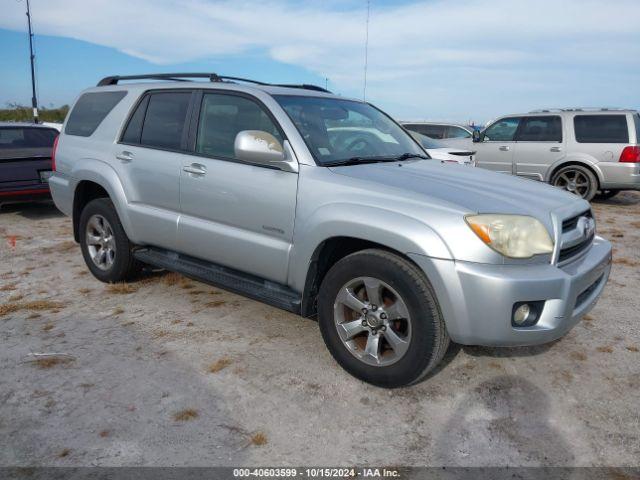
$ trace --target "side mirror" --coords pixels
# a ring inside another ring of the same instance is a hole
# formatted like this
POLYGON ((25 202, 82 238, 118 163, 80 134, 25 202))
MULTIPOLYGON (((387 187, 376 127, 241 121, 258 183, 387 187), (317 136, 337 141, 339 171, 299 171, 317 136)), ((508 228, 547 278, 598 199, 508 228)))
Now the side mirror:
POLYGON ((235 157, 239 160, 251 163, 262 165, 279 167, 285 160, 285 153, 283 147, 277 139, 271 134, 265 131, 253 130, 246 130, 238 133, 235 138, 234 145, 235 157))
POLYGON ((482 138, 481 133, 480 131, 476 130, 474 130, 472 134, 473 141, 474 143, 478 143, 482 141, 481 138, 482 138))

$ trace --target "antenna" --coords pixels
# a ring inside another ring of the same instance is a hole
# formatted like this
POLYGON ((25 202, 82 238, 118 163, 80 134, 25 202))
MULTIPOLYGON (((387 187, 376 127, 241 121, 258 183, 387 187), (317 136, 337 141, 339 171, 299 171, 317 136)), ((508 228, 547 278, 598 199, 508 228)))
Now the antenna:
POLYGON ((29 41, 30 57, 31 78, 32 84, 32 101, 33 115, 34 123, 38 124, 38 109, 36 93, 35 73, 34 68, 34 64, 35 56, 33 52, 33 35, 32 31, 31 22, 30 7, 29 0, 26 0, 26 4, 27 8, 26 14, 28 22, 29 41))
POLYGON ((367 4, 366 27, 365 49, 364 70, 364 76, 363 97, 363 101, 366 101, 367 74, 368 64, 368 54, 369 32, 370 5, 370 0, 367 0, 367 4))

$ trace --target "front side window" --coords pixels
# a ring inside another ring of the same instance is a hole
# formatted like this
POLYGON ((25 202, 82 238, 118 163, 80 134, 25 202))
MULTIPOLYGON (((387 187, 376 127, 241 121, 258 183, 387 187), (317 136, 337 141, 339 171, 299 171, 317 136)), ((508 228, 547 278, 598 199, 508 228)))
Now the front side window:
POLYGON ((629 136, 626 115, 618 114, 620 115, 576 115, 574 118, 574 126, 576 141, 580 143, 629 143, 629 136))
POLYGON ((518 117, 511 117, 498 120, 485 130, 483 138, 484 141, 513 141, 521 119, 518 117))
POLYGON ((182 140, 188 106, 190 101, 191 92, 163 92, 159 93, 154 93, 150 95, 141 133, 140 142, 141 145, 152 147, 177 150, 181 148, 182 144, 182 140))
POLYGON ((78 100, 74 106, 69 116, 65 129, 65 134, 88 137, 93 134, 97 128, 104 119, 111 111, 124 97, 127 92, 123 91, 113 91, 109 92, 93 92, 83 94, 78 100))
POLYGON ((349 161, 398 157, 405 154, 424 156, 424 152, 405 130, 380 111, 368 104, 355 101, 330 98, 303 96, 276 95, 274 97, 290 117, 305 141, 317 163, 321 165, 349 161))
POLYGON ((447 127, 447 138, 471 138, 472 134, 466 130, 460 127, 454 126, 451 126, 447 127))
POLYGON ((262 108, 254 101, 243 96, 213 93, 205 93, 202 100, 196 147, 196 152, 209 156, 227 158, 235 158, 234 142, 238 133, 245 130, 255 130, 264 131, 271 134, 282 144, 284 139, 278 128, 262 108))
POLYGON ((528 117, 523 120, 517 139, 518 141, 562 142, 562 124, 560 116, 537 116, 535 117, 528 117))

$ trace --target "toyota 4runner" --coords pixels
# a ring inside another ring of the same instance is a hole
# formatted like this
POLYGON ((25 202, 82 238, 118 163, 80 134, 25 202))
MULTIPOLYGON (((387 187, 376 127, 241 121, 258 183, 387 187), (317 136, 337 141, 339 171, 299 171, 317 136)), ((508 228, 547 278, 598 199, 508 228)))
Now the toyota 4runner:
POLYGON ((339 364, 356 377, 379 386, 396 387, 419 382, 441 361, 450 340, 463 344, 502 346, 540 344, 563 336, 594 306, 609 277, 611 244, 597 235, 589 204, 578 197, 543 184, 433 160, 409 134, 381 110, 361 101, 345 99, 312 85, 274 85, 212 74, 158 74, 130 77, 109 77, 78 96, 54 148, 54 171, 49 183, 57 207, 72 217, 74 234, 90 272, 103 283, 132 280, 144 264, 175 271, 308 317, 317 317, 325 344, 339 364))

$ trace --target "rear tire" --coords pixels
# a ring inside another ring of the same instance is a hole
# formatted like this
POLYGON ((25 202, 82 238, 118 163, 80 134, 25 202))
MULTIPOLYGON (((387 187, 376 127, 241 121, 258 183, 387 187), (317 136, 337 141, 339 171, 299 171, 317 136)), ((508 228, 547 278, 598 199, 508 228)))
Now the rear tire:
POLYGON ((441 361, 449 346, 449 339, 434 291, 424 274, 413 264, 399 256, 383 250, 369 249, 349 255, 338 262, 329 270, 321 285, 318 301, 319 326, 326 345, 333 357, 347 372, 364 381, 381 387, 392 388, 406 386, 420 381, 441 361))
POLYGON ((552 185, 570 192, 590 202, 596 194, 598 189, 598 180, 592 171, 586 167, 579 165, 569 165, 559 169, 553 176, 551 183, 552 185))
POLYGON ((106 283, 122 282, 135 278, 141 270, 142 264, 133 257, 132 250, 132 244, 129 240, 122 226, 112 201, 107 198, 98 198, 89 202, 82 211, 79 222, 79 231, 81 250, 86 264, 93 275, 99 280, 106 283))
POLYGON ((602 190, 597 193, 597 194, 595 198, 598 200, 607 200, 612 198, 617 195, 621 191, 619 190, 602 190))

